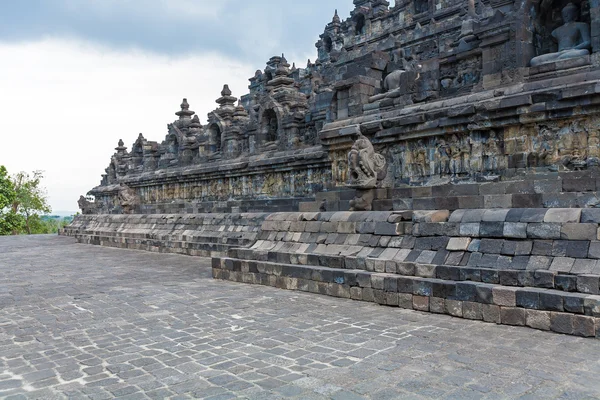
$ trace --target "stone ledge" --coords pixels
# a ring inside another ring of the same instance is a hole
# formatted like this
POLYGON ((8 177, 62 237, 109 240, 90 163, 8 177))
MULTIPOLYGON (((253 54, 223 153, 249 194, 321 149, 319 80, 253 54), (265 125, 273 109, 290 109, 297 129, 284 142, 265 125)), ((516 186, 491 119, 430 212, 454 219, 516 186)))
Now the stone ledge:
POLYGON ((256 284, 375 303, 427 312, 446 314, 456 317, 515 326, 526 326, 531 328, 584 337, 597 337, 600 313, 600 296, 565 293, 548 289, 506 287, 502 285, 470 282, 457 282, 431 278, 401 277, 390 274, 320 267, 249 261, 229 258, 212 258, 213 278, 251 284, 256 284))

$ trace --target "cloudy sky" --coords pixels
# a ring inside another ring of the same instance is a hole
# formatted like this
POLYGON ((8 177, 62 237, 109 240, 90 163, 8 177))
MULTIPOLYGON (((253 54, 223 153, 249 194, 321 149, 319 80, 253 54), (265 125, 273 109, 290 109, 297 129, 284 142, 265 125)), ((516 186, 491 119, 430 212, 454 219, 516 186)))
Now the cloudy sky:
POLYGON ((5 165, 10 172, 43 170, 50 203, 54 211, 77 211, 77 197, 97 185, 120 138, 130 147, 141 131, 148 139, 162 141, 166 134, 166 125, 174 120, 183 96, 187 97, 193 110, 205 121, 207 113, 213 110, 223 84, 228 83, 236 98, 247 92, 248 80, 272 56, 284 53, 289 61, 305 67, 307 59, 316 59, 315 43, 337 7, 342 18, 348 17, 353 5, 351 0, 144 0, 0 0, 0 165, 5 165))

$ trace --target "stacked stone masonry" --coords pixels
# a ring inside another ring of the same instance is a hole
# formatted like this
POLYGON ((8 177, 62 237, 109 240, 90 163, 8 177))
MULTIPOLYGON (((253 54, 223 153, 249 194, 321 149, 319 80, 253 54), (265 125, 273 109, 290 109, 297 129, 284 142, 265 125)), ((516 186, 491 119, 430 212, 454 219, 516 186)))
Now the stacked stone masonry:
POLYGON ((600 210, 562 209, 508 209, 502 210, 418 211, 390 212, 288 213, 273 214, 267 217, 254 245, 249 248, 231 249, 227 257, 213 258, 213 273, 215 278, 254 284, 259 284, 439 313, 445 313, 453 316, 512 325, 520 325, 562 333, 595 337, 600 308, 600 242, 598 238, 600 210))
POLYGON ((73 222, 62 231, 62 235, 74 237, 81 243, 100 245, 104 246, 158 252, 173 253, 207 257, 226 254, 230 248, 250 245, 255 242, 262 222, 268 214, 180 214, 166 215, 78 215, 73 222))
POLYGON ((596 176, 600 162, 600 3, 593 1, 554 2, 449 0, 434 2, 420 0, 398 1, 392 6, 385 0, 354 0, 354 8, 346 20, 335 12, 316 42, 317 58, 303 66, 290 63, 283 54, 274 56, 249 79, 248 92, 236 98, 226 83, 203 123, 185 98, 161 141, 150 140, 139 134, 130 149, 120 140, 99 185, 88 192, 96 201, 80 199, 84 213, 113 214, 132 213, 275 212, 348 210, 351 197, 316 198, 322 192, 339 192, 354 180, 348 155, 358 137, 366 138, 385 161, 378 182, 374 210, 546 207, 588 207, 597 201, 596 176), (427 194, 427 187, 460 186, 452 195, 427 194), (500 180, 506 185, 488 186, 480 183, 500 180), (582 179, 574 178, 583 170, 582 179))

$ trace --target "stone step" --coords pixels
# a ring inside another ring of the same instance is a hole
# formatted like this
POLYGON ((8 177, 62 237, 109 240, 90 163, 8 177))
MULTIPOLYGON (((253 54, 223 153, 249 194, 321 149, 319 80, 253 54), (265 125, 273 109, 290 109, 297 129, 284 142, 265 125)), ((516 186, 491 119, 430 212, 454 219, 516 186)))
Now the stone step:
POLYGON ((319 266, 297 265, 273 262, 260 262, 223 257, 212 259, 213 278, 239 282, 265 285, 291 290, 296 290, 417 310, 451 315, 457 317, 516 326, 524 326, 566 334, 588 337, 600 336, 600 296, 588 294, 571 293, 550 289, 524 287, 517 288, 499 284, 480 282, 463 282, 433 278, 406 276, 359 270, 348 270, 319 266))

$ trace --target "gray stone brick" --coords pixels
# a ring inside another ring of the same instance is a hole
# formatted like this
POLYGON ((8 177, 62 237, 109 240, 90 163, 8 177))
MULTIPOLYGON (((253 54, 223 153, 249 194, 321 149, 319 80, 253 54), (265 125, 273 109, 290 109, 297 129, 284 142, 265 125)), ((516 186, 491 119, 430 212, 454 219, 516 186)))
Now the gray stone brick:
POLYGON ((507 238, 523 239, 527 238, 527 224, 519 222, 505 222, 503 228, 503 236, 507 238))
POLYGON ((500 307, 496 305, 488 304, 481 304, 482 315, 482 319, 486 322, 494 323, 499 324, 501 323, 500 311, 500 307))
POLYGON ((550 329, 555 332, 559 333, 568 334, 572 334, 574 326, 573 319, 573 315, 567 314, 566 313, 552 312, 551 315, 551 324, 550 329))
POLYGON ((567 246, 567 251, 566 253, 567 257, 580 258, 585 258, 588 256, 590 241, 568 241, 567 246))
POLYGON ((577 290, 582 293, 594 294, 595 295, 600 294, 600 277, 595 275, 578 275, 577 278, 577 290))
POLYGON ((501 307, 501 323, 506 325, 519 326, 524 326, 526 321, 526 312, 523 308, 505 307, 501 307))
MULTIPOLYGON (((553 248, 553 241, 551 240, 535 240, 533 243, 532 255, 550 256, 554 254, 552 252, 553 248)), ((566 255, 566 250, 565 253, 566 255)))
POLYGON ((496 305, 506 307, 516 307, 516 298, 517 288, 495 287, 492 289, 493 297, 493 303, 496 305))
POLYGON ((590 258, 596 259, 600 259, 600 242, 598 241, 591 241, 590 244, 588 256, 590 258))
POLYGON ((504 222, 481 222, 480 227, 480 237, 494 237, 499 238, 503 237, 504 233, 504 222))
POLYGON ((539 256, 531 256, 529 262, 527 266, 527 270, 546 270, 550 268, 552 261, 553 261, 551 257, 539 256))
POLYGON ((596 266, 597 261, 595 260, 583 259, 576 259, 574 263, 573 267, 571 271, 572 274, 580 275, 583 274, 592 274, 596 266))
POLYGON ((480 229, 480 223, 461 223, 460 226, 460 234, 461 236, 474 237, 479 237, 480 229))
POLYGON ((578 223, 564 223, 561 229, 561 239, 572 240, 596 240, 597 238, 598 225, 589 223, 588 224, 578 223))
POLYGON ((572 209, 549 209, 546 213, 543 222, 552 223, 579 223, 581 218, 581 209, 572 209))
POLYGON ((546 311, 532 310, 526 310, 526 326, 536 329, 548 331, 550 330, 551 320, 551 313, 546 311))
POLYGON ((581 222, 584 223, 592 223, 599 224, 600 222, 600 209, 589 209, 585 208, 587 209, 582 209, 581 222))
POLYGON ((535 239, 560 239, 561 235, 561 225, 554 223, 529 223, 527 229, 527 237, 535 239))
POLYGON ((551 266, 550 267, 550 271, 561 272, 570 272, 575 262, 575 259, 571 258, 563 257, 555 257, 552 262, 551 266))
POLYGON ((519 222, 526 223, 540 223, 544 222, 545 217, 548 210, 547 209, 531 208, 527 208, 529 209, 524 209, 519 222))

